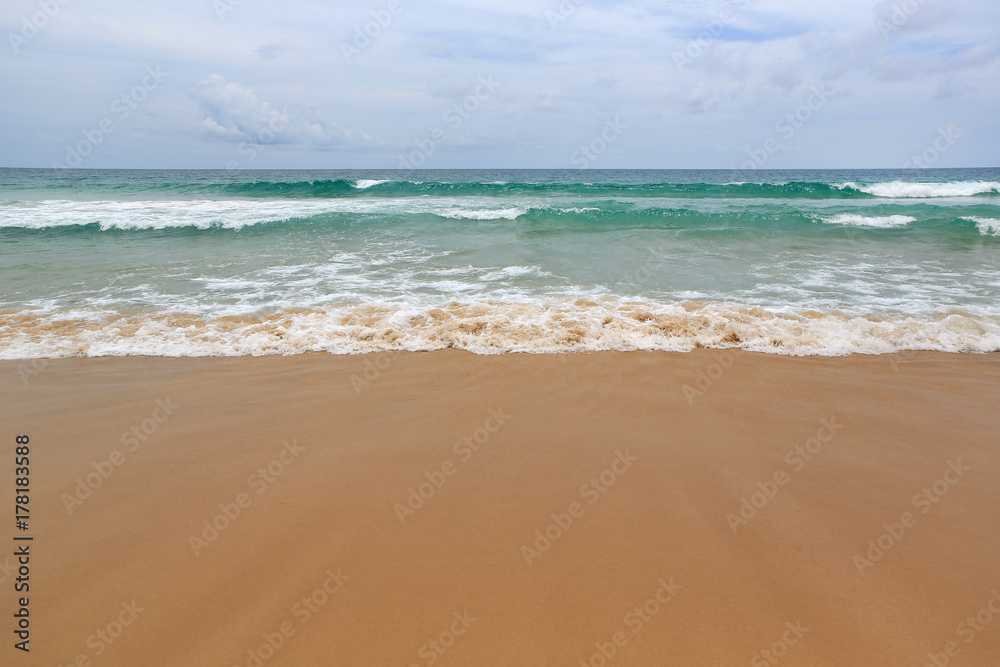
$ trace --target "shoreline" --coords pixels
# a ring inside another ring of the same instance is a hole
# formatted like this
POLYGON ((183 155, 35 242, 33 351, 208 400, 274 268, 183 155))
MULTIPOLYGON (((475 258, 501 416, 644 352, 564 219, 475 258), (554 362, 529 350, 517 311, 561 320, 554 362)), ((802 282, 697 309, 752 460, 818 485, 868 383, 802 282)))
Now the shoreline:
MULTIPOLYGON (((1000 413, 1000 353, 921 352, 833 357, 763 354, 729 348, 673 352, 605 352, 481 355, 460 351, 237 357, 101 357, 52 359, 26 379, 19 369, 33 360, 0 360, 0 410, 5 428, 5 473, 13 474, 14 434, 30 433, 33 453, 32 659, 65 666, 83 654, 95 664, 204 665, 399 664, 602 664, 749 664, 780 655, 781 664, 920 664, 953 649, 961 664, 987 664, 1000 649, 1000 578, 988 565, 1000 561, 1000 413), (969 625, 965 619, 992 605, 991 624, 969 625)), ((0 613, 13 614, 11 595, 0 598, 0 613)))
MULTIPOLYGON (((185 357, 293 355, 306 353, 361 354, 394 351, 426 352, 452 349, 487 355, 513 353, 554 354, 568 352, 690 352, 697 349, 733 349, 786 356, 833 356, 853 354, 901 354, 912 350, 986 354, 1000 351, 1000 320, 983 307, 919 315, 846 313, 836 309, 823 312, 795 307, 790 313, 778 308, 691 299, 670 303, 611 296, 596 299, 569 297, 503 303, 473 296, 470 300, 420 304, 360 303, 304 308, 284 307, 268 314, 197 315, 183 312, 112 312, 62 311, 45 313, 14 311, 0 313, 0 355, 28 358, 86 356, 160 356, 185 357)), ((651 267, 646 266, 629 279, 639 280, 651 267)))

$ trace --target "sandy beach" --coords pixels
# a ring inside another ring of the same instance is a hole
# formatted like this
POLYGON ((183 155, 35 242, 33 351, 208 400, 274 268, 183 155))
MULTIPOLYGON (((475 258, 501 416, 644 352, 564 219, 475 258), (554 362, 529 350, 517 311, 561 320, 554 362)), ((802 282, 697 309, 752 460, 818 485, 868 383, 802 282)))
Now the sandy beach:
POLYGON ((734 351, 700 350, 690 353, 614 353, 476 356, 462 351, 241 358, 84 358, 0 363, 4 489, 12 488, 16 434, 31 436, 31 655, 13 649, 15 558, 8 547, 1 558, 4 664, 153 666, 460 665, 995 665, 1000 658, 1000 354, 908 353, 904 355, 794 358, 734 351))

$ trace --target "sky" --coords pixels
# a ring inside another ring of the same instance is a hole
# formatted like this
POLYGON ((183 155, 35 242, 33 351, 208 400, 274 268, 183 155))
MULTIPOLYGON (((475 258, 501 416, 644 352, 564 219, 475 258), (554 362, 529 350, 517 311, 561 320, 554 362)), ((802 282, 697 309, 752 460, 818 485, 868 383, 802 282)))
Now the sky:
POLYGON ((1000 4, 993 0, 840 0, 831 3, 802 0, 359 0, 352 2, 233 0, 3 0, 0 20, 0 167, 268 169, 272 168, 654 168, 671 169, 1000 167, 1000 4))

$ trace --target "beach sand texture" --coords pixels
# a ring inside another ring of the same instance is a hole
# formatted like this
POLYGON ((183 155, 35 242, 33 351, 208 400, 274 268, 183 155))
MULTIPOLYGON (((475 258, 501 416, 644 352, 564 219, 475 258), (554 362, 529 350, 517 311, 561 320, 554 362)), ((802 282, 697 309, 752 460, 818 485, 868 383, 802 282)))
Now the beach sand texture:
MULTIPOLYGON (((909 353, 905 355, 796 358, 729 351, 480 356, 450 351, 359 356, 307 355, 252 358, 84 358, 0 362, 3 475, 14 476, 14 435, 30 434, 32 456, 31 657, 12 649, 13 573, 5 568, 1 605, 7 654, 28 665, 216 666, 397 665, 922 665, 946 658, 954 665, 1000 665, 1000 354, 909 353)), ((0 566, 15 561, 7 547, 0 566)))

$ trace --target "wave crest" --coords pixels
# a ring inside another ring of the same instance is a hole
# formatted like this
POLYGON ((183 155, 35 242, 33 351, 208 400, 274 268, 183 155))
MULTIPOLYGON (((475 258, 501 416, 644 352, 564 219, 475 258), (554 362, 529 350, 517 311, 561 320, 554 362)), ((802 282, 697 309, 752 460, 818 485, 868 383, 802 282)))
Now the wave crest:
POLYGON ((903 215, 875 216, 865 216, 858 214, 853 214, 845 213, 828 217, 821 220, 828 224, 835 224, 851 226, 885 228, 892 228, 905 226, 917 220, 915 217, 903 215))
POLYGON ((860 184, 849 182, 835 186, 843 190, 852 190, 884 198, 929 198, 952 197, 967 197, 986 194, 1000 194, 1000 182, 974 181, 964 181, 940 183, 936 182, 908 182, 899 180, 886 183, 860 184))
POLYGON ((976 223, 977 228, 982 236, 1000 236, 1000 219, 971 216, 967 216, 962 218, 962 219, 976 223))

